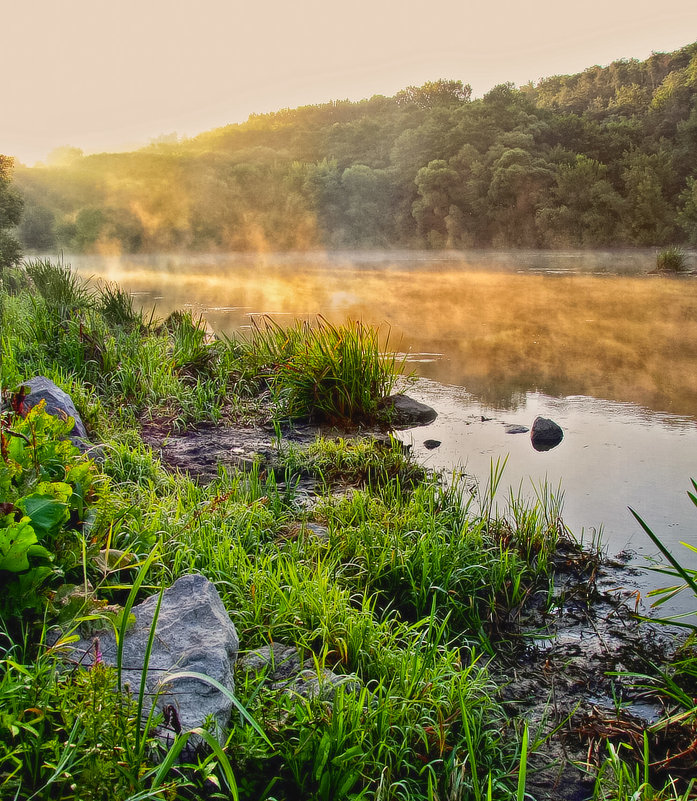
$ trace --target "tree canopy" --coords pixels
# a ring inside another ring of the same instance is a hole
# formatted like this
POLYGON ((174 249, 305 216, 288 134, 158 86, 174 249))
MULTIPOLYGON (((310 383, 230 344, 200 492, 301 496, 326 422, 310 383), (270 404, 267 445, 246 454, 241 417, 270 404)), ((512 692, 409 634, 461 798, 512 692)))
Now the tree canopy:
POLYGON ((359 102, 340 101, 252 116, 245 123, 216 129, 187 140, 164 136, 148 147, 131 153, 85 156, 76 149, 64 149, 48 166, 16 169, 16 182, 27 204, 19 234, 27 248, 58 246, 68 250, 203 250, 292 249, 310 247, 466 247, 470 246, 577 247, 628 245, 697 244, 697 42, 672 53, 655 53, 647 61, 623 60, 574 75, 558 75, 518 88, 509 83, 496 86, 481 99, 472 99, 470 87, 459 80, 439 80, 359 102))
POLYGON ((21 255, 21 249, 18 240, 12 235, 11 231, 20 221, 22 212, 23 202, 17 190, 11 185, 12 175, 13 159, 4 155, 0 155, 0 270, 17 262, 21 255))

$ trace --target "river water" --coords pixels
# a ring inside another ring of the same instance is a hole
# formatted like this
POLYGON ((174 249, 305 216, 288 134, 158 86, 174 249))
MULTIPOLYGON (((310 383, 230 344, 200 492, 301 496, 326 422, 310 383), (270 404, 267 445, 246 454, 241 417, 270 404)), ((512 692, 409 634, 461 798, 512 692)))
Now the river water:
MULTIPOLYGON (((140 305, 163 317, 176 308, 188 308, 203 315, 213 330, 229 334, 246 330, 252 315, 269 314, 280 322, 322 314, 334 323, 350 318, 380 326, 388 348, 405 354, 408 366, 419 378, 408 393, 434 406, 440 415, 432 426, 403 433, 420 459, 435 469, 461 469, 485 483, 492 460, 508 458, 502 485, 532 496, 543 481, 564 491, 564 519, 571 530, 589 542, 600 534, 608 554, 631 551, 634 564, 642 568, 657 551, 627 510, 634 507, 682 562, 697 569, 697 555, 680 543, 696 544, 697 512, 686 494, 692 476, 697 477, 697 278, 648 276, 655 262, 655 251, 511 253, 486 251, 460 253, 375 252, 371 253, 68 257, 68 261, 83 274, 118 282, 135 295, 140 305), (528 434, 507 434, 507 424, 530 427, 537 414, 554 419, 565 430, 562 444, 546 453, 533 450, 528 434), (426 439, 441 440, 440 447, 429 451, 423 444, 426 439)), ((643 573, 633 581, 642 592, 668 582, 662 575, 643 573)))

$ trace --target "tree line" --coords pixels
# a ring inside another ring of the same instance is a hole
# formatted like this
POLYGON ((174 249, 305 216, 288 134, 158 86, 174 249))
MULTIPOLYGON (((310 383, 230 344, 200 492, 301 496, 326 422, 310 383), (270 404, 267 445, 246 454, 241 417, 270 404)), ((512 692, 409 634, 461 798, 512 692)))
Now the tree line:
POLYGON ((376 96, 360 102, 340 101, 252 116, 244 123, 226 126, 186 140, 167 136, 136 152, 85 156, 75 148, 63 148, 48 166, 15 167, 14 181, 25 202, 18 234, 25 247, 38 250, 103 251, 229 250, 378 247, 456 248, 485 246, 526 247, 658 246, 670 243, 697 245, 697 42, 672 53, 656 53, 645 61, 623 60, 574 75, 556 76, 522 86, 500 84, 479 99, 472 99, 470 86, 456 80, 439 80, 403 90, 392 97, 376 96))

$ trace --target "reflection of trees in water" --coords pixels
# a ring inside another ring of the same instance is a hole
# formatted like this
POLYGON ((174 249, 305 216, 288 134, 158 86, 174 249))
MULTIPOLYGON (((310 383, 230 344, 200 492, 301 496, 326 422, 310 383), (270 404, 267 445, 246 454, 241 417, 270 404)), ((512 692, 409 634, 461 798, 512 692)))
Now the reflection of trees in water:
MULTIPOLYGON (((183 258, 168 259, 167 270, 123 270, 107 277, 124 281, 129 289, 145 292, 143 306, 151 308, 153 295, 163 296, 157 307, 160 315, 188 303, 205 310, 214 329, 230 334, 245 324, 250 313, 275 313, 279 322, 321 313, 336 323, 352 317, 382 327, 392 349, 410 353, 442 354, 442 358, 410 366, 421 374, 444 383, 462 386, 486 403, 502 409, 517 409, 525 392, 537 390, 551 396, 582 395, 636 403, 655 410, 697 415, 697 282, 687 279, 624 277, 616 275, 552 275, 513 272, 511 254, 489 252, 479 257, 488 267, 480 268, 471 254, 468 262, 428 262, 389 260, 389 253, 362 254, 356 267, 348 254, 323 260, 316 253, 308 257, 219 258, 200 266, 183 258)), ((596 268, 607 268, 614 260, 596 254, 596 268)), ((92 256, 83 268, 90 275, 97 269, 92 256)), ((562 253, 558 264, 565 265, 574 257, 562 253)), ((551 254, 545 254, 545 264, 554 267, 551 254)))

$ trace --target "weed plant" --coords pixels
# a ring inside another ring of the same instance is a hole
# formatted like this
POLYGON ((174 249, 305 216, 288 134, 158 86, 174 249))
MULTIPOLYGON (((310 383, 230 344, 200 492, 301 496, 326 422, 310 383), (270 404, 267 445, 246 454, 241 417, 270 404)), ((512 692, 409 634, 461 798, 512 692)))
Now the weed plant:
POLYGON ((384 355, 380 347, 378 331, 357 321, 336 327, 320 316, 314 325, 299 321, 289 328, 283 328, 269 317, 254 321, 249 347, 262 371, 266 373, 281 415, 294 419, 306 418, 340 424, 375 421, 379 416, 379 401, 390 394, 401 366, 395 355, 384 355))
POLYGON ((656 258, 656 271, 662 273, 678 273, 687 270, 687 257, 685 251, 676 246, 672 246, 659 251, 656 258))
MULTIPOLYGON (((688 801, 695 798, 695 754, 697 739, 697 652, 695 645, 696 628, 693 611, 661 617, 643 618, 656 624, 681 628, 691 632, 689 637, 677 648, 669 666, 661 666, 646 662, 646 672, 620 673, 625 679, 633 681, 635 688, 662 700, 667 713, 659 720, 647 727, 643 734, 643 749, 638 757, 636 742, 607 743, 607 755, 596 772, 594 801, 688 801)), ((652 606, 657 609, 680 593, 689 592, 697 605, 697 571, 684 566, 636 511, 630 509, 638 523, 666 560, 666 564, 654 565, 649 569, 678 581, 670 586, 650 591, 649 596, 657 599, 652 606)), ((693 492, 687 492, 691 500, 697 507, 697 483, 692 479, 693 492)), ((691 551, 696 549, 688 543, 682 544, 691 551)))

